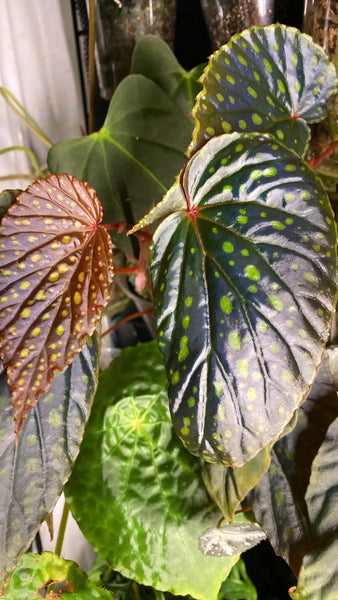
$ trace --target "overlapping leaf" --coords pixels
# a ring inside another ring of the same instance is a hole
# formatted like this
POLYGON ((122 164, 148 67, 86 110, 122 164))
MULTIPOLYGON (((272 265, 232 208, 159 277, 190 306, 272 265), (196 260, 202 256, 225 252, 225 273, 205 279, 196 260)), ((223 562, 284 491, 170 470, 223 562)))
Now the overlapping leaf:
POLYGON ((199 95, 194 111, 196 124, 190 149, 190 156, 214 135, 234 131, 251 132, 269 132, 301 155, 305 153, 309 137, 309 128, 307 124, 319 121, 324 118, 333 104, 336 90, 336 75, 335 70, 322 48, 316 45, 311 38, 295 29, 281 25, 265 27, 254 27, 234 36, 229 43, 213 54, 209 64, 202 78, 203 90, 199 95))
POLYGON ((167 369, 172 418, 177 432, 189 450, 213 462, 221 462, 229 466, 240 466, 278 439, 313 382, 329 332, 336 292, 336 235, 333 214, 320 181, 299 157, 268 137, 257 134, 234 134, 214 137, 191 159, 180 179, 164 198, 162 207, 169 215, 155 231, 152 265, 156 317, 160 345, 167 369), (172 203, 177 209, 170 215, 172 203))
POLYGON ((18 444, 16 446, 12 427, 13 411, 10 392, 6 383, 6 376, 3 371, 0 377, 0 580, 0 591, 4 587, 21 554, 27 550, 42 522, 52 510, 68 478, 77 455, 97 385, 98 363, 98 356, 100 341, 99 335, 95 334, 75 357, 65 373, 56 375, 47 394, 42 395, 37 405, 33 408, 23 425, 18 444))
POLYGON ((310 480, 306 495, 306 501, 313 532, 316 542, 309 553, 305 555, 300 572, 297 589, 291 596, 295 600, 333 600, 337 597, 338 581, 337 559, 338 543, 338 507, 337 498, 338 476, 337 455, 338 417, 331 424, 327 431, 325 438, 316 457, 313 462, 310 480))
MULTIPOLYGON (((283 556, 297 575, 304 555, 318 542, 324 547, 326 542, 321 539, 323 532, 316 530, 316 524, 308 497, 307 489, 313 464, 322 465, 322 473, 317 479, 313 476, 317 496, 315 500, 319 501, 323 511, 331 521, 332 531, 338 526, 335 491, 336 477, 334 468, 328 469, 317 455, 326 439, 328 428, 337 420, 338 412, 336 387, 330 374, 328 352, 325 352, 319 372, 306 401, 299 410, 298 423, 292 432, 274 445, 271 457, 271 466, 255 488, 249 492, 248 499, 255 513, 256 518, 267 534, 272 545, 277 553, 283 556)), ((331 454, 335 450, 332 445, 331 454)), ((337 347, 335 353, 337 358, 337 347)))
POLYGON ((79 352, 85 341, 94 331, 102 310, 109 300, 112 275, 111 241, 107 231, 99 224, 102 218, 102 209, 94 190, 85 183, 67 175, 49 177, 32 184, 9 209, 0 226, 0 292, 1 312, 0 355, 7 369, 8 383, 13 390, 12 399, 16 424, 16 432, 20 432, 23 421, 41 393, 47 391, 55 370, 63 371, 72 361, 75 353, 79 352))
MULTIPOLYGON (((48 164, 50 171, 56 173, 69 172, 79 178, 88 181, 95 189, 102 203, 106 222, 116 222, 123 221, 133 224, 145 214, 153 204, 159 201, 175 179, 176 175, 183 166, 186 160, 184 153, 190 141, 193 127, 193 122, 188 112, 184 116, 180 106, 157 84, 141 75, 131 75, 124 79, 115 91, 111 101, 105 122, 98 132, 77 139, 62 141, 52 147, 48 156, 48 164)), ((127 241, 125 237, 113 240, 124 248, 127 241)))
MULTIPOLYGON (((168 406, 165 372, 156 343, 152 342, 124 350, 102 374, 91 417, 87 426, 80 454, 65 490, 73 514, 87 538, 101 557, 105 558, 112 567, 126 576, 143 584, 184 596, 188 594, 201 600, 216 600, 219 588, 237 558, 216 558, 204 556, 198 551, 198 537, 207 527, 217 524, 221 513, 209 499, 199 473, 199 463, 178 443, 171 424, 168 406)), ((238 520, 245 521, 245 515, 239 515, 238 520)))
POLYGON ((182 110, 184 116, 189 115, 194 103, 196 95, 201 89, 201 85, 198 81, 203 69, 204 65, 200 65, 194 68, 190 71, 186 71, 178 62, 175 56, 171 51, 167 44, 161 39, 151 35, 147 35, 138 39, 133 55, 131 70, 132 74, 140 74, 150 79, 160 86, 173 100, 182 110))
POLYGON ((90 581, 85 573, 73 562, 69 560, 65 560, 56 555, 45 551, 42 555, 26 554, 21 560, 15 571, 7 593, 4 597, 4 600, 34 600, 37 598, 57 599, 62 597, 77 600, 114 600, 114 596, 108 591, 97 586, 90 581))

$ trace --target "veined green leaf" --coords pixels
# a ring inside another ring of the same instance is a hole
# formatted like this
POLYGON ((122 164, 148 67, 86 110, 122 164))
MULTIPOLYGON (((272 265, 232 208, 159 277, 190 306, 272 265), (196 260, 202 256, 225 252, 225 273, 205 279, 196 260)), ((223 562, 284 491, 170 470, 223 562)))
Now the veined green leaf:
MULTIPOLYGON (((66 487, 66 496, 79 526, 100 556, 106 559, 112 568, 137 582, 184 596, 188 594, 200 600, 216 600, 219 588, 239 556, 219 558, 203 556, 198 549, 198 538, 207 527, 217 524, 221 513, 208 497, 199 472, 199 463, 178 443, 170 420, 164 367, 155 341, 124 350, 101 375, 93 410, 87 426, 80 454, 71 477, 66 487)), ((245 522, 245 516, 239 515, 237 520, 245 522)))
POLYGON ((278 439, 303 400, 315 377, 329 332, 336 296, 336 233, 333 213, 321 183, 314 173, 297 155, 267 136, 256 134, 232 134, 214 137, 191 159, 181 177, 164 198, 169 213, 171 204, 185 196, 187 207, 168 215, 155 232, 151 268, 153 282, 158 336, 167 371, 171 412, 176 431, 188 449, 209 461, 239 467, 278 439))
POLYGON ((305 154, 309 138, 309 128, 307 124, 322 120, 327 114, 333 104, 336 91, 336 75, 334 66, 330 62, 323 49, 314 43, 310 36, 301 33, 296 29, 280 25, 263 27, 254 27, 232 37, 229 43, 213 54, 202 78, 203 88, 198 97, 193 113, 196 120, 196 124, 190 149, 190 156, 213 136, 234 131, 245 132, 267 132, 301 155, 305 154))
POLYGON ((97 586, 89 581, 87 575, 73 562, 69 560, 65 560, 56 555, 49 552, 45 552, 41 555, 36 555, 28 553, 23 556, 14 573, 7 592, 3 600, 34 600, 37 598, 70 598, 74 600, 113 600, 114 598, 111 593, 97 586))

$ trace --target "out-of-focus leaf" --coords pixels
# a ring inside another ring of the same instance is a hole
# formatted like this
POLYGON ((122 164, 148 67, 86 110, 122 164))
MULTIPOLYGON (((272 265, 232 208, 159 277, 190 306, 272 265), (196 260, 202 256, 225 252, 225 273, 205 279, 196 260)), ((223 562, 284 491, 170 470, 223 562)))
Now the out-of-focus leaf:
POLYGON ((295 600, 336 600, 338 587, 338 571, 337 567, 338 545, 338 469, 337 456, 338 416, 328 428, 325 438, 313 462, 309 484, 305 496, 312 532, 315 542, 311 550, 304 557, 300 571, 297 588, 290 596, 295 600))
POLYGON ((11 205, 15 202, 17 197, 22 191, 23 190, 15 189, 12 190, 10 189, 6 190, 5 190, 0 193, 0 218, 2 218, 5 214, 11 205))
MULTIPOLYGON (((257 520, 263 528, 276 552, 284 557, 294 572, 298 574, 303 556, 312 547, 319 535, 315 530, 313 516, 309 512, 309 504, 305 496, 313 464, 319 464, 317 454, 326 438, 328 429, 338 416, 337 394, 328 365, 328 357, 325 353, 319 373, 305 403, 299 409, 298 422, 293 431, 276 443, 272 451, 270 468, 253 490, 249 492, 248 499, 253 509, 257 520)), ((336 496, 334 490, 335 470, 332 469, 332 488, 328 484, 326 501, 329 508, 329 501, 334 505, 336 496)), ((321 495, 319 501, 324 501, 321 495)))
POLYGON ((218 600, 257 600, 257 592, 255 587, 248 575, 246 569, 245 564, 242 558, 240 558, 233 568, 229 576, 222 585, 218 598, 218 600))
POLYGON ((1 309, 0 356, 7 370, 8 384, 13 391, 12 396, 16 433, 21 432, 22 424, 42 393, 47 391, 56 370, 64 371, 82 347, 88 337, 93 334, 101 315, 110 298, 110 286, 113 276, 111 239, 105 228, 100 225, 102 218, 102 207, 94 191, 85 183, 67 175, 58 176, 54 175, 36 182, 20 195, 2 220, 0 228, 0 295, 1 309))
POLYGON ((39 598, 55 599, 84 600, 113 600, 113 595, 109 592, 89 581, 87 575, 79 568, 77 564, 69 560, 65 560, 56 555, 49 552, 45 552, 41 555, 36 555, 28 553, 23 556, 12 577, 7 593, 3 600, 35 600, 39 598))
MULTIPOLYGON (((199 463, 178 443, 171 424, 168 408, 165 372, 156 343, 152 342, 123 350, 121 354, 101 376, 93 410, 87 426, 79 457, 65 491, 73 514, 86 537, 101 557, 105 558, 114 569, 140 583, 181 595, 189 594, 200 600, 216 600, 219 589, 237 558, 216 558, 203 556, 198 549, 198 537, 208 527, 218 522, 221 513, 208 497, 199 472, 199 463)), ((246 516, 239 515, 237 520, 244 521, 246 516)))
POLYGON ((182 68, 175 56, 166 43, 161 39, 154 36, 149 35, 140 37, 136 44, 133 55, 131 69, 131 73, 142 75, 153 81, 161 87, 173 100, 182 110, 184 115, 190 114, 194 104, 197 93, 201 90, 201 84, 197 81, 201 75, 205 65, 202 64, 188 71, 182 68))
POLYGON ((155 231, 151 267, 159 342, 167 370, 171 414, 176 431, 188 449, 208 461, 238 467, 255 457, 261 449, 269 446, 279 438, 313 383, 330 329, 336 294, 336 233, 333 213, 321 183, 312 170, 294 153, 264 134, 234 134, 214 137, 190 160, 180 178, 165 197, 161 205, 169 214, 155 231), (172 211, 171 205, 183 207, 172 211))
POLYGON ((250 131, 270 133, 300 155, 304 155, 309 139, 309 123, 317 122, 324 118, 333 104, 336 91, 336 74, 335 69, 322 48, 314 43, 310 36, 301 33, 296 29, 280 25, 264 27, 254 27, 234 36, 227 44, 213 54, 202 78, 203 90, 199 95, 193 112, 196 120, 196 124, 190 149, 190 156, 213 136, 234 131, 250 131))
POLYGON ((0 579, 0 590, 4 588, 19 557, 27 550, 42 522, 51 511, 56 503, 69 476, 79 449, 97 385, 98 357, 100 337, 96 334, 88 339, 80 354, 76 355, 73 362, 63 374, 56 375, 48 392, 42 395, 37 405, 31 411, 28 418, 24 423, 17 446, 12 428, 13 415, 10 392, 7 386, 5 371, 0 376, 0 579))

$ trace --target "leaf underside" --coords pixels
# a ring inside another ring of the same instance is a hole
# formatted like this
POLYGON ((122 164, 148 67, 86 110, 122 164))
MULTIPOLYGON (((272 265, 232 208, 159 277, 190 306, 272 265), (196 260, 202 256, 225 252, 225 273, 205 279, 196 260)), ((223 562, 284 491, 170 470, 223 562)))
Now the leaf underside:
POLYGON ((214 53, 202 77, 203 89, 199 95, 193 112, 196 122, 190 149, 190 156, 214 135, 236 131, 241 132, 262 132, 271 134, 300 155, 304 155, 309 139, 309 128, 307 124, 320 121, 324 118, 333 103, 336 90, 336 75, 334 66, 330 62, 323 49, 314 43, 310 36, 301 33, 295 29, 281 25, 263 27, 254 27, 234 36, 229 43, 214 53))
POLYGON ((182 197, 186 197, 186 208, 169 215, 155 231, 151 266, 159 342, 164 357, 169 383, 169 395, 173 422, 177 432, 189 450, 212 462, 220 462, 230 466, 241 466, 279 437, 304 398, 315 376, 329 331, 335 301, 336 237, 334 218, 321 182, 299 157, 267 136, 256 134, 231 134, 213 138, 192 158, 178 183, 168 193, 162 202, 169 207, 182 197))
POLYGON ((99 224, 102 218, 102 209, 94 190, 86 184, 69 175, 53 176, 37 181, 21 194, 3 219, 0 229, 0 271, 1 311, 0 356, 7 370, 8 382, 13 391, 12 399, 17 433, 21 430, 22 424, 30 409, 35 405, 40 394, 48 389, 55 370, 64 371, 96 327, 102 310, 108 304, 113 273, 111 241, 108 232, 99 224))
POLYGON ((93 337, 88 339, 82 350, 63 374, 58 374, 52 381, 49 391, 42 395, 24 423, 17 446, 10 423, 13 419, 13 408, 11 404, 11 395, 6 382, 6 376, 4 372, 0 375, 0 485, 1 489, 0 502, 0 590, 5 586, 19 558, 28 548, 35 536, 42 522, 54 507, 69 476, 77 455, 96 389, 99 364, 100 337, 96 332, 93 337))

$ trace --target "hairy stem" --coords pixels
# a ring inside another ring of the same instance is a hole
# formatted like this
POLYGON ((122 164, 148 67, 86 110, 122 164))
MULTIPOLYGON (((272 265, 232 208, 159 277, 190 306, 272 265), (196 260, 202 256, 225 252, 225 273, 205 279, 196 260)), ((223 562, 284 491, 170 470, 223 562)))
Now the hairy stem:
POLYGON ((25 146, 11 146, 4 149, 0 150, 0 155, 8 152, 15 151, 24 151, 28 156, 31 162, 33 168, 35 172, 35 174, 37 174, 41 177, 45 177, 45 175, 41 169, 40 169, 36 156, 32 150, 25 146))
POLYGON ((31 116, 16 98, 10 91, 3 87, 0 87, 0 94, 4 99, 10 108, 31 131, 49 148, 52 146, 52 143, 48 137, 39 126, 35 120, 31 116))

